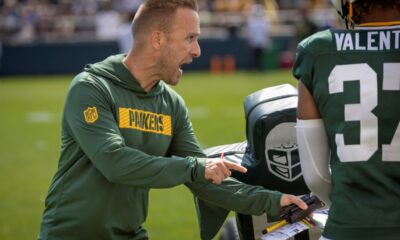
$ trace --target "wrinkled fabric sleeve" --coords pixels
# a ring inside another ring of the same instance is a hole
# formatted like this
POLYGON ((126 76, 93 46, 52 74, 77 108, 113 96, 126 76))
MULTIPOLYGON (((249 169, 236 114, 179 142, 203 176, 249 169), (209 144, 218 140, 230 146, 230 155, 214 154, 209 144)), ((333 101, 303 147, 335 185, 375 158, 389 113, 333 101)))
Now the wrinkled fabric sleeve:
POLYGON ((186 184, 198 199, 197 207, 199 212, 199 216, 201 231, 201 239, 212 239, 218 232, 230 210, 240 213, 250 215, 262 215, 263 213, 267 213, 272 216, 279 216, 280 212, 280 203, 281 193, 279 192, 267 190, 260 186, 254 186, 245 184, 233 178, 226 178, 219 186, 211 183, 188 183, 186 184), (222 210, 226 208, 226 212, 222 210))
MULTIPOLYGON (((254 215, 260 215, 266 212, 272 215, 278 216, 280 212, 280 203, 281 193, 267 190, 260 186, 254 186, 243 183, 233 178, 226 178, 220 185, 216 185, 209 182, 205 183, 195 182, 189 182, 185 184, 195 196, 196 209, 198 217, 202 239, 211 239, 216 235, 223 224, 230 210, 240 213, 254 215)), ((171 143, 171 153, 180 156, 205 156, 196 139, 193 130, 184 102, 181 99, 179 124, 176 129, 176 142, 171 143)))
POLYGON ((332 187, 330 170, 329 166, 330 150, 323 121, 322 119, 315 119, 303 120, 297 119, 296 132, 300 161, 304 179, 307 185, 313 193, 319 197, 327 206, 331 205, 329 196, 332 187), (318 146, 317 148, 313 146, 318 146))
POLYGON ((123 138, 120 132, 113 106, 111 96, 104 85, 96 81, 92 81, 85 77, 78 77, 73 83, 67 95, 63 117, 72 134, 74 139, 79 145, 84 153, 92 161, 94 165, 107 180, 111 182, 128 185, 136 187, 151 188, 166 188, 193 181, 205 181, 204 174, 205 160, 188 157, 182 158, 174 157, 168 158, 149 155, 136 149, 126 146, 123 138), (89 123, 85 121, 84 111, 89 108, 95 107, 99 118, 94 123, 89 123), (171 172, 180 172, 175 177, 171 178, 171 172))

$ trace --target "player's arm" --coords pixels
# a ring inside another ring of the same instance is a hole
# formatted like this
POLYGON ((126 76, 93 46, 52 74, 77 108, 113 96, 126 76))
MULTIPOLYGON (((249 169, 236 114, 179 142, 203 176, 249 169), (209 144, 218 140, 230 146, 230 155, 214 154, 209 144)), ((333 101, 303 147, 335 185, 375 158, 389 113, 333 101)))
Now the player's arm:
POLYGON ((310 190, 328 205, 330 205, 329 194, 331 190, 331 181, 329 165, 330 148, 329 147, 324 124, 314 100, 311 94, 301 81, 299 81, 298 89, 299 91, 297 115, 297 123, 296 127, 297 141, 299 149, 300 159, 302 171, 305 181, 310 190))

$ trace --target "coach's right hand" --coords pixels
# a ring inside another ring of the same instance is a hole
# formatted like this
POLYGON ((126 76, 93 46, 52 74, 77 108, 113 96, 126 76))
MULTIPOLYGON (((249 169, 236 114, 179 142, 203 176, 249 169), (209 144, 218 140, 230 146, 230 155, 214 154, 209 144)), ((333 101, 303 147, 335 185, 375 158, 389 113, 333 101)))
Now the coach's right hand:
POLYGON ((212 181, 212 183, 219 185, 224 179, 232 175, 230 170, 235 170, 244 173, 248 172, 246 168, 242 166, 224 159, 219 158, 216 158, 212 159, 207 159, 206 163, 205 172, 205 178, 212 181))

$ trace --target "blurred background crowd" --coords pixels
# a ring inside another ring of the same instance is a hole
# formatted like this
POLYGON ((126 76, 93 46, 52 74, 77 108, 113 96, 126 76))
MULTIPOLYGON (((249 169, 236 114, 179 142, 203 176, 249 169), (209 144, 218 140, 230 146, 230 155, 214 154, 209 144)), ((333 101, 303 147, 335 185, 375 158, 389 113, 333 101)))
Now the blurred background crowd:
MULTIPOLYGON (((79 70, 85 62, 97 61, 110 54, 126 53, 132 45, 131 21, 143 0, 0 0, 0 75, 17 74, 37 74, 72 73, 79 70), (21 63, 20 59, 25 59, 25 65, 17 68, 16 65, 21 63), (26 63, 34 61, 36 65, 26 63)), ((339 26, 339 19, 329 0, 198 0, 201 29, 200 43, 203 50, 203 56, 187 68, 196 69, 209 69, 215 72, 243 69, 261 70, 292 67, 296 46, 304 38, 319 30, 339 26)))
MULTIPOLYGON (((129 24, 142 0, 0 0, 0 31, 1 41, 15 43, 27 43, 37 41, 54 41, 61 40, 65 41, 100 40, 114 40, 119 38, 129 24)), ((332 11, 329 0, 300 1, 296 0, 199 0, 203 38, 217 38, 232 37, 232 34, 245 35, 243 29, 246 25, 246 20, 253 16, 259 17, 270 24, 269 33, 272 35, 295 35, 299 28, 298 24, 304 23, 302 18, 308 19, 320 29, 332 26, 336 18, 332 11)))

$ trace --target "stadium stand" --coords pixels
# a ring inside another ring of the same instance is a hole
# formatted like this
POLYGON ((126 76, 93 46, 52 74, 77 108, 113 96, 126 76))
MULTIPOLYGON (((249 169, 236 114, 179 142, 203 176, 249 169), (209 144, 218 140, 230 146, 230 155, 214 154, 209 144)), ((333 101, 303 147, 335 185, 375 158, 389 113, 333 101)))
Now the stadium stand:
MULTIPOLYGON (((123 50, 118 50, 118 43, 122 35, 126 36, 126 32, 121 34, 122 29, 127 30, 126 19, 131 19, 143 0, 0 0, 0 40, 3 44, 3 57, 0 61, 3 67, 0 71, 0 75, 9 74, 14 74, 13 70, 8 71, 7 66, 13 66, 9 54, 15 54, 15 48, 25 47, 26 52, 37 46, 42 47, 47 44, 73 48, 75 43, 78 47, 84 42, 87 46, 93 41, 97 47, 102 41, 115 53, 123 50)), ((272 42, 272 47, 269 52, 269 61, 265 64, 264 68, 275 68, 281 66, 286 67, 291 65, 290 56, 294 54, 294 48, 297 44, 296 33, 296 23, 301 20, 301 9, 307 8, 311 19, 320 30, 334 25, 337 21, 336 13, 330 8, 329 0, 311 0, 307 1, 285 0, 199 0, 202 35, 200 40, 203 48, 203 62, 198 65, 192 65, 193 68, 208 68, 211 56, 221 54, 221 58, 227 54, 233 54, 236 60, 236 68, 247 68, 247 63, 241 63, 239 58, 245 58, 249 56, 245 48, 243 56, 238 56, 233 52, 237 44, 246 44, 246 33, 245 29, 246 21, 251 12, 252 3, 257 2, 264 6, 266 19, 269 23, 272 42), (218 45, 230 47, 219 52, 213 52, 213 41, 218 45), (280 59, 286 60, 284 63, 279 63, 280 59), (211 50, 207 49, 211 45, 211 50), (209 52, 209 56, 204 54, 209 52)), ((109 52, 95 56, 99 57, 109 55, 109 52)), ((59 73, 70 72, 70 69, 59 73)), ((82 59, 88 61, 94 58, 82 59)), ((49 72, 56 73, 56 69, 49 72)))

